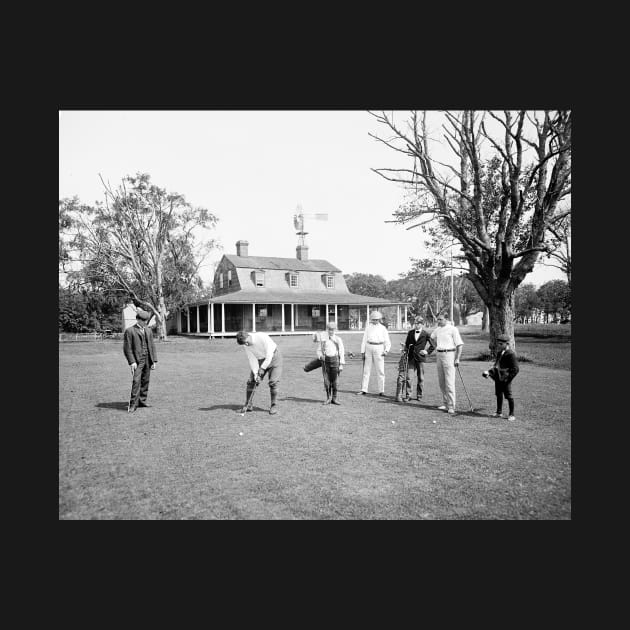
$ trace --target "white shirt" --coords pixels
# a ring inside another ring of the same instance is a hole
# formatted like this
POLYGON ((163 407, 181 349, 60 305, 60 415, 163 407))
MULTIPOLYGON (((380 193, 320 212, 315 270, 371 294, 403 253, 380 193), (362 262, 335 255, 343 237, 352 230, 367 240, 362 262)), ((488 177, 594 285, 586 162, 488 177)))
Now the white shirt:
POLYGON ((317 354, 318 358, 322 359, 322 345, 323 347, 325 356, 331 357, 337 355, 337 346, 335 342, 338 344, 339 352, 340 364, 345 366, 345 354, 343 342, 338 335, 333 335, 331 338, 326 332, 326 338, 322 340, 317 349, 317 354))
POLYGON ((264 333, 250 333, 251 341, 251 345, 244 346, 251 369, 254 374, 258 373, 259 367, 265 369, 268 367, 272 360, 274 351, 276 350, 277 346, 270 336, 264 333), (264 359, 263 363, 259 365, 258 359, 264 359))
POLYGON ((380 342, 384 344, 384 351, 389 352, 391 345, 389 334, 387 329, 382 323, 371 323, 366 327, 361 344, 361 353, 365 353, 366 344, 370 342, 373 343, 378 343, 380 342))
POLYGON ((460 334, 457 328, 451 324, 447 324, 442 327, 438 326, 433 332, 430 337, 432 345, 438 350, 454 349, 458 346, 463 344, 460 334))

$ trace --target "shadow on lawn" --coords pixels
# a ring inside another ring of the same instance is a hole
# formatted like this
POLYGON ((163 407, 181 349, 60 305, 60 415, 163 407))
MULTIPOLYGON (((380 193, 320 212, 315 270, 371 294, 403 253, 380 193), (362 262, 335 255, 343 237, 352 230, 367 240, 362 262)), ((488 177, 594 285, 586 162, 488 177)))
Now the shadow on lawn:
MULTIPOLYGON (((228 410, 237 411, 241 409, 244 405, 225 404, 221 405, 215 405, 211 407, 203 408, 199 408, 199 411, 210 411, 223 409, 228 410)), ((253 406, 253 411, 268 411, 268 410, 258 406, 253 406)))
POLYGON ((128 408, 128 402, 109 402, 105 403, 99 403, 95 406, 98 408, 112 409, 116 409, 121 410, 126 412, 128 408))
POLYGON ((290 401, 309 402, 322 404, 325 399, 325 395, 320 399, 303 398, 291 396, 287 396, 283 399, 285 400, 290 401))

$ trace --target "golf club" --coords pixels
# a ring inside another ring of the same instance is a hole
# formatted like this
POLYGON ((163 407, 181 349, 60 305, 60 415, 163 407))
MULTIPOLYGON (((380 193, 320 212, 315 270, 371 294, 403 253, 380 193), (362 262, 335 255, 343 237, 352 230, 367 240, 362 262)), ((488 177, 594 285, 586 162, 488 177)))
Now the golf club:
MULTIPOLYGON (((259 384, 259 382, 255 382, 254 388, 253 388, 247 401, 245 406, 247 410, 252 403, 254 395, 259 384)), ((245 412, 238 414, 241 416, 245 416, 245 412)))
POLYGON ((458 364, 457 369, 457 370, 460 376, 464 390, 468 399, 468 400, 470 407, 470 411, 473 413, 474 409, 467 391, 465 385, 461 372, 458 364))

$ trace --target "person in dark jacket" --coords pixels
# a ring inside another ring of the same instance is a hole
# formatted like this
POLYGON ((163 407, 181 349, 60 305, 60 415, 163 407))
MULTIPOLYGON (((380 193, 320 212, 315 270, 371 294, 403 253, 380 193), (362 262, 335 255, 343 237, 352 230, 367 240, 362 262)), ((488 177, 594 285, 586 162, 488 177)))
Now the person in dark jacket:
POLYGON ((511 383, 519 371, 519 367, 516 355, 509 347, 509 336, 504 334, 497 335, 497 357, 493 367, 481 374, 486 378, 491 378, 495 383, 495 393, 497 400, 496 412, 493 417, 502 417, 503 397, 508 401, 509 410, 508 421, 515 421, 514 410, 514 400, 511 387, 511 383))
POLYGON ((399 372, 397 381, 396 402, 406 402, 410 400, 411 386, 411 380, 409 372, 411 370, 415 371, 417 379, 416 388, 416 400, 421 400, 423 395, 424 369, 426 358, 434 349, 430 339, 430 334, 427 330, 423 329, 424 321, 421 316, 414 317, 414 326, 408 333, 405 341, 401 359, 399 366, 399 372), (429 343, 428 351, 426 348, 429 343))
POLYGON ((146 403, 147 399, 151 370, 156 369, 157 357, 152 332, 147 325, 152 315, 144 310, 138 310, 136 317, 136 324, 125 329, 124 336, 123 352, 130 366, 132 375, 132 385, 130 399, 128 406, 128 413, 134 413, 138 407, 151 407, 146 403))

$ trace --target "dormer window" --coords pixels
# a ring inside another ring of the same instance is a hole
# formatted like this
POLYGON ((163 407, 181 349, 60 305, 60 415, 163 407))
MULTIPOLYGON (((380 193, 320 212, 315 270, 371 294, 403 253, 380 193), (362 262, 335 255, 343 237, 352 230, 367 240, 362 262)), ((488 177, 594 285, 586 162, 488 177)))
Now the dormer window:
POLYGON ((264 287, 265 285, 265 272, 262 270, 258 270, 254 272, 255 280, 255 286, 258 287, 264 287))
POLYGON ((334 277, 332 274, 328 274, 327 276, 326 274, 326 287, 329 289, 334 289, 335 284, 334 283, 334 277))
POLYGON ((289 284, 291 288, 298 288, 299 284, 298 283, 298 274, 293 272, 289 274, 289 284))
POLYGON ((219 275, 219 289, 223 289, 224 285, 224 281, 223 274, 222 271, 219 275))

